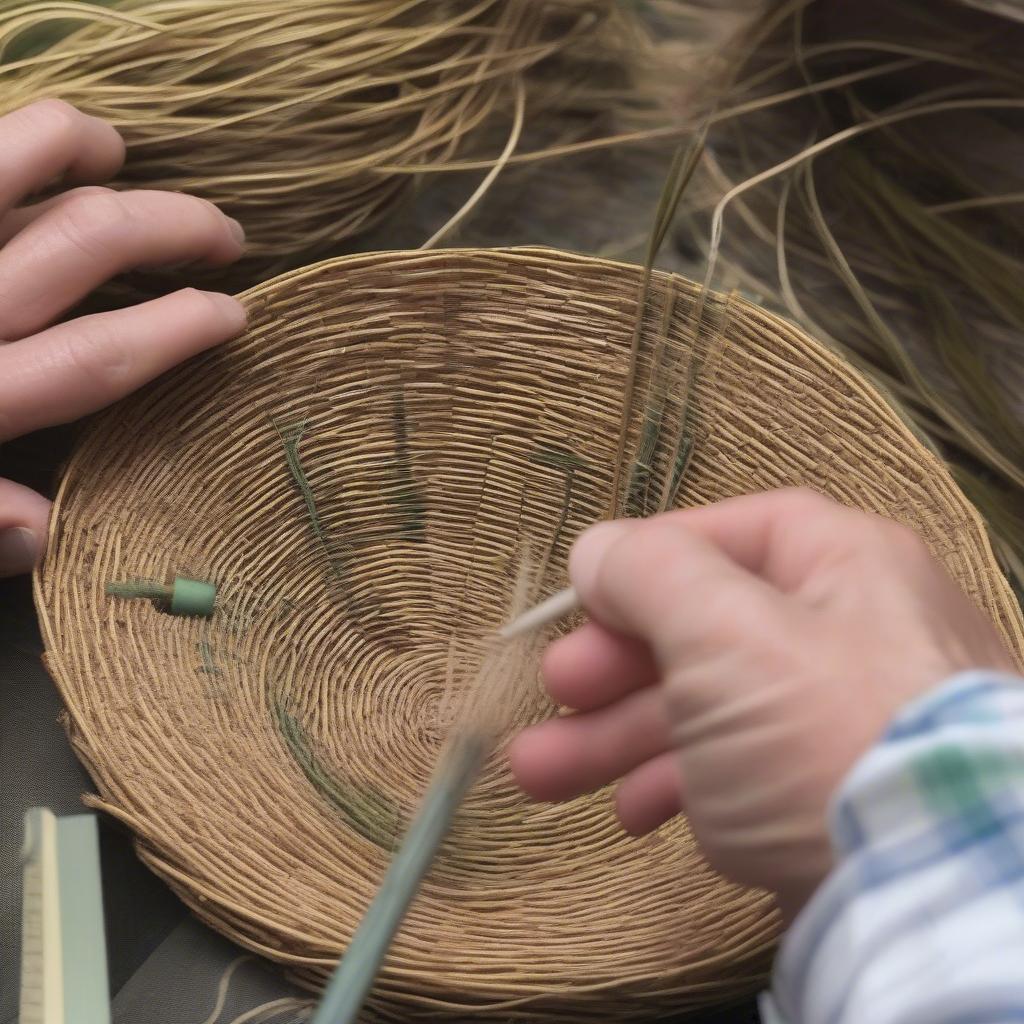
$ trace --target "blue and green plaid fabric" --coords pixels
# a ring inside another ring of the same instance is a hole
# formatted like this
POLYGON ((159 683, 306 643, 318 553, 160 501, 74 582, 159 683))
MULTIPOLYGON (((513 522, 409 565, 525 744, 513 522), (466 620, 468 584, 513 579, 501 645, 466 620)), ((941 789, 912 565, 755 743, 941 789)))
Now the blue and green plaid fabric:
POLYGON ((772 990, 761 999, 764 1024, 1007 1024, 1024 1021, 1024 681, 1011 677, 973 671, 960 675, 904 710, 880 742, 858 763, 837 793, 830 818, 837 866, 785 937, 775 967, 772 990))

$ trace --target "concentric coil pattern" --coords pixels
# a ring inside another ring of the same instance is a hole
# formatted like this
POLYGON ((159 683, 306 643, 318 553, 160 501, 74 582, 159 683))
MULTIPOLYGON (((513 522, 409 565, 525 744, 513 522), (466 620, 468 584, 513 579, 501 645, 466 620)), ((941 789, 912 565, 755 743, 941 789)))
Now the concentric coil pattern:
MULTIPOLYGON (((112 410, 92 427, 66 470, 37 594, 50 666, 66 701, 70 734, 101 795, 90 801, 133 829, 141 857, 216 929, 320 985, 344 949, 423 790, 483 637, 501 621, 522 558, 536 567, 538 595, 564 585, 567 548, 580 529, 608 512, 641 275, 639 268, 541 250, 467 251, 349 256, 279 278, 248 293, 250 331, 112 410), (151 603, 105 597, 107 581, 177 575, 217 581, 219 609, 209 621, 173 618, 151 603)), ((534 807, 516 792, 498 755, 492 758, 398 938, 373 1000, 373 1014, 394 1021, 424 1010, 471 1019, 646 1019, 752 993, 762 982, 777 924, 768 898, 724 882, 705 865, 681 819, 643 841, 622 834, 605 792, 556 808, 534 807)), ((857 373, 790 325, 738 298, 710 297, 697 341, 693 342, 694 285, 656 273, 645 309, 627 451, 646 450, 652 495, 676 461, 673 443, 645 447, 653 397, 663 423, 683 422, 679 379, 690 379, 690 459, 675 502, 686 505, 781 485, 807 484, 850 504, 890 515, 917 528, 1017 653, 1024 649, 1021 615, 993 561, 980 521, 939 463, 857 373)), ((508 731, 552 713, 537 685, 508 731)))

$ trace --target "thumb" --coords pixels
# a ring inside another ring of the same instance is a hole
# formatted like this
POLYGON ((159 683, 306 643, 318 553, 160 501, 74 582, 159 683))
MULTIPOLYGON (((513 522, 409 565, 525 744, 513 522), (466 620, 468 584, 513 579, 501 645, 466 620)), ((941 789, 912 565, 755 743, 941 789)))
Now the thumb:
POLYGON ((44 549, 51 503, 33 490, 11 481, 0 479, 0 577, 7 577, 30 572, 41 556, 44 549))

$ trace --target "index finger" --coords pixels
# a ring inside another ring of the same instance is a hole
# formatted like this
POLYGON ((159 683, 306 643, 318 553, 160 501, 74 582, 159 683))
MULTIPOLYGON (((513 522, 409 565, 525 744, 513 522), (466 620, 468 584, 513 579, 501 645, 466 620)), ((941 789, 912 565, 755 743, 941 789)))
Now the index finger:
POLYGON ((0 442, 30 431, 70 421, 116 401, 177 364, 240 333, 245 327, 245 311, 238 301, 226 295, 186 289, 137 306, 81 318, 53 327, 35 336, 0 347, 0 442))

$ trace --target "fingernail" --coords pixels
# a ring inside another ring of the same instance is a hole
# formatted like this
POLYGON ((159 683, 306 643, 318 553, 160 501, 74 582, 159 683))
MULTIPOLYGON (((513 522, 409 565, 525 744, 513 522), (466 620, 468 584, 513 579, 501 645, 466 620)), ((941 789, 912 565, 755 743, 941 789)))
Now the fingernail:
POLYGON ((228 216, 227 220, 232 234, 239 245, 244 246, 246 239, 246 234, 241 222, 228 216))
POLYGON ((39 544, 33 531, 24 527, 14 527, 0 531, 0 577, 17 575, 32 571, 39 554, 39 544))
POLYGON ((632 520, 616 520, 599 523, 585 531, 577 540, 570 555, 569 569, 570 579, 581 595, 585 596, 590 592, 601 563, 609 548, 625 534, 632 527, 632 520))

